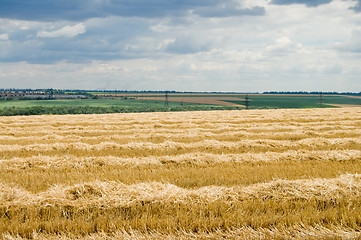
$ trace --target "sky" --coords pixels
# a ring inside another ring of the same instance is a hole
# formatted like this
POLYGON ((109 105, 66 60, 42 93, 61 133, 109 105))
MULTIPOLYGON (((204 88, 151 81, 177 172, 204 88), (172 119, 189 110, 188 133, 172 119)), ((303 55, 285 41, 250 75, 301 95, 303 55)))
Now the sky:
POLYGON ((318 91, 361 92, 361 0, 176 0, 0 0, 0 88, 43 88, 66 89, 204 91, 229 92, 300 91, 318 91))

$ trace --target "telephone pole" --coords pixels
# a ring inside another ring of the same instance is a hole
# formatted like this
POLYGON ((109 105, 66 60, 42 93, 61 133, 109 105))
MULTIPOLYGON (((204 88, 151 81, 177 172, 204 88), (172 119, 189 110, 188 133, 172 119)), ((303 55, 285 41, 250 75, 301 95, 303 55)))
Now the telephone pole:
POLYGON ((249 103, 250 99, 249 101, 248 93, 247 95, 246 93, 245 100, 246 109, 249 109, 249 103))
POLYGON ((321 91, 320 96, 320 108, 323 108, 323 95, 321 91))
POLYGON ((165 94, 165 107, 168 108, 168 91, 166 91, 165 94))

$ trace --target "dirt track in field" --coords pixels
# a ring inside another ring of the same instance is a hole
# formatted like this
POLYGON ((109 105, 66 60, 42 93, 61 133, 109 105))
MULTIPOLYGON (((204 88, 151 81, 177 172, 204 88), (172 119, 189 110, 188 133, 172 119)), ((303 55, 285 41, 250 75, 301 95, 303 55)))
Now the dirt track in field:
POLYGON ((345 95, 346 97, 353 98, 361 99, 361 96, 355 96, 349 95, 345 95))
POLYGON ((361 105, 357 105, 345 104, 329 104, 325 103, 328 105, 342 108, 352 108, 361 107, 361 105))

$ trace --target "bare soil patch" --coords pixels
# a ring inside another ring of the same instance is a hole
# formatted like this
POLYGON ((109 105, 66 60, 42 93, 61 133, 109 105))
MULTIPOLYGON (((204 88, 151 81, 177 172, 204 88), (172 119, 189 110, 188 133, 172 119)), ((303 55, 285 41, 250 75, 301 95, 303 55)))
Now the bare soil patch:
POLYGON ((350 108, 361 107, 361 105, 357 105, 345 104, 329 104, 325 103, 328 105, 342 108, 350 108))
MULTIPOLYGON (((236 97, 175 97, 169 96, 167 101, 178 102, 191 103, 206 104, 219 105, 226 106, 230 106, 245 107, 244 105, 228 102, 226 101, 244 101, 246 100, 236 97)), ((147 100, 164 101, 165 101, 165 97, 145 97, 141 99, 147 100)))

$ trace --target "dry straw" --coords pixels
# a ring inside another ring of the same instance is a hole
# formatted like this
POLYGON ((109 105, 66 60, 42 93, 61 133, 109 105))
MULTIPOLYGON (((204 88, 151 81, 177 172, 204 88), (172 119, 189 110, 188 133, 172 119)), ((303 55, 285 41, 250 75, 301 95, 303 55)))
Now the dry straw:
POLYGON ((361 108, 348 109, 307 109, 156 113, 94 115, 34 116, 0 117, 0 238, 11 239, 31 238, 36 239, 203 239, 294 239, 341 239, 360 238, 361 223, 361 108))

